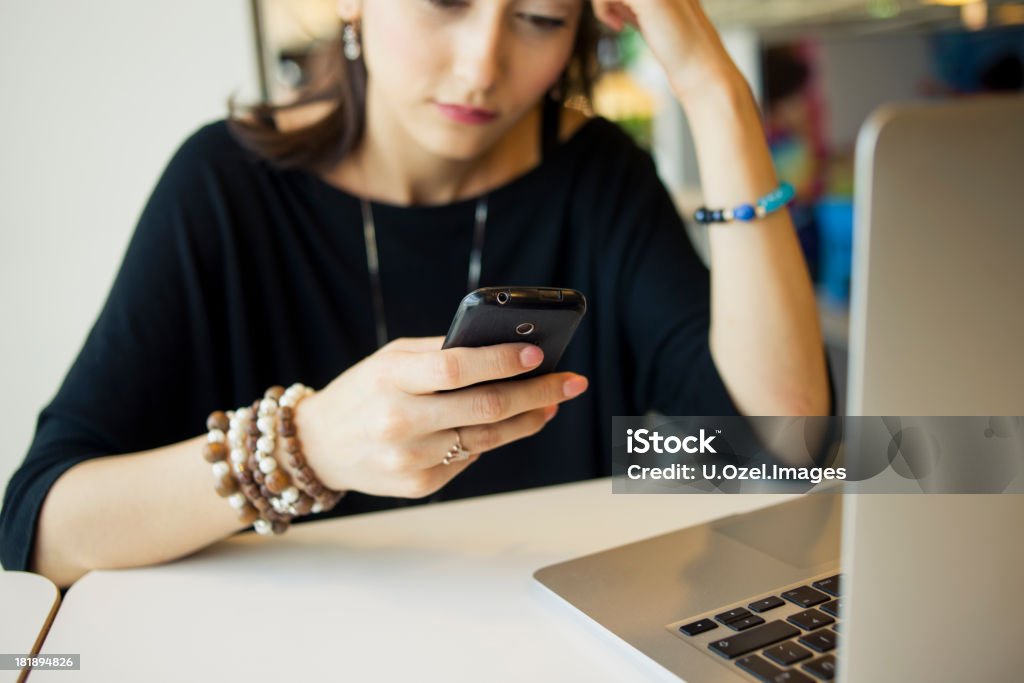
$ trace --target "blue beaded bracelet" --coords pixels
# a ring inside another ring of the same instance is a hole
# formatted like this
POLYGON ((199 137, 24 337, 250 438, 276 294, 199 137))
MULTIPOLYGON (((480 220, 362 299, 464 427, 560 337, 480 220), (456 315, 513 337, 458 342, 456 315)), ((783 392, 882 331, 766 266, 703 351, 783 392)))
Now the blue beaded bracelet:
POLYGON ((792 200, 795 195, 794 186, 783 181, 777 189, 757 200, 756 205, 746 204, 739 205, 733 209, 709 209, 703 206, 695 212, 694 217, 697 222, 704 224, 729 222, 735 220, 747 222, 762 218, 783 208, 792 200))

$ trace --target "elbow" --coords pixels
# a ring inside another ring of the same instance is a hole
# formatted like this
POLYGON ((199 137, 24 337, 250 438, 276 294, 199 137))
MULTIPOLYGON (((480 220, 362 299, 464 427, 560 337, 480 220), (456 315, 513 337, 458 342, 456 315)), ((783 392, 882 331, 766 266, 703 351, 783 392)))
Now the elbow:
POLYGON ((768 416, 791 417, 822 416, 829 416, 829 404, 827 398, 818 401, 816 397, 786 395, 788 396, 773 396, 747 402, 735 401, 739 413, 746 416, 768 416))
POLYGON ((41 548, 38 539, 31 555, 29 564, 27 569, 48 579, 62 589, 69 587, 88 572, 88 569, 70 561, 60 553, 53 550, 45 551, 41 548))
POLYGON ((48 579, 62 589, 68 587, 89 571, 88 563, 76 542, 76 534, 69 532, 68 516, 62 513, 62 504, 58 489, 65 477, 61 476, 47 494, 39 511, 28 554, 27 569, 48 579))
POLYGON ((780 416, 798 417, 809 416, 828 416, 830 413, 827 399, 824 401, 808 400, 792 400, 781 403, 781 408, 776 414, 780 416))
POLYGON ((791 372, 789 377, 782 382, 778 383, 771 393, 771 400, 774 410, 773 415, 793 417, 816 416, 828 416, 833 412, 831 380, 823 357, 820 366, 791 372))
POLYGON ((30 571, 40 575, 47 579, 57 586, 59 589, 64 590, 68 588, 88 572, 84 570, 78 571, 67 569, 67 568, 59 570, 52 568, 30 567, 30 571))
POLYGON ((786 417, 829 416, 831 407, 829 391, 827 385, 818 390, 804 386, 779 387, 746 392, 746 396, 734 394, 734 401, 741 414, 748 416, 779 416, 786 417))
POLYGON ((828 388, 824 387, 819 390, 794 390, 786 392, 776 397, 773 403, 776 407, 774 415, 795 417, 808 416, 828 416, 831 412, 830 397, 828 388))

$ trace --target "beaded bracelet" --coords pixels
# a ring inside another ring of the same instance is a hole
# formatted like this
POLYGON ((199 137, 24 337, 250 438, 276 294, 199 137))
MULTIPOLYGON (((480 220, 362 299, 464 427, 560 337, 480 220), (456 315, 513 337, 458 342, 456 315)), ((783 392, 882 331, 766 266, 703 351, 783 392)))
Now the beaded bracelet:
POLYGON ((704 224, 729 222, 735 220, 747 222, 762 218, 783 208, 795 197, 795 191, 792 185, 783 181, 777 189, 757 200, 756 205, 743 204, 731 209, 710 209, 703 207, 696 210, 694 217, 697 222, 704 224))
MULTIPOLYGON (((267 442, 259 428, 258 419, 250 421, 247 428, 246 449, 247 456, 246 465, 246 473, 252 481, 251 487, 245 490, 260 510, 265 522, 254 524, 254 530, 261 534, 280 534, 286 531, 295 515, 289 514, 281 509, 279 500, 275 503, 276 494, 271 488, 279 492, 290 486, 290 479, 284 471, 276 469, 276 459, 272 466, 259 447, 267 442), (274 472, 273 476, 263 471, 264 468, 274 472)), ((256 401, 249 409, 252 414, 258 415, 260 401, 256 401)))
POLYGON ((234 418, 233 412, 226 414, 220 411, 215 411, 207 418, 208 437, 204 449, 204 459, 212 465, 212 471, 216 481, 215 488, 218 495, 228 499, 229 504, 238 512, 239 521, 246 525, 254 523, 259 518, 259 511, 239 489, 238 481, 232 476, 231 465, 227 462, 228 450, 226 443, 227 437, 225 432, 229 432, 230 420, 234 418))
POLYGON ((254 530, 261 535, 280 534, 286 531, 293 517, 278 513, 272 506, 269 499, 271 495, 265 487, 256 456, 258 440, 260 435, 256 420, 252 419, 256 412, 258 405, 258 400, 253 406, 239 409, 243 419, 238 426, 238 444, 237 463, 234 471, 246 496, 260 512, 260 518, 254 522, 254 530))
POLYGON ((325 487, 305 461, 301 445, 294 422, 294 411, 304 397, 314 394, 313 390, 300 384, 293 384, 284 394, 280 401, 278 431, 282 438, 282 443, 289 466, 296 470, 295 481, 305 494, 314 500, 310 510, 314 514, 331 510, 344 497, 344 492, 334 491, 325 487))
POLYGON ((255 401, 251 406, 228 412, 214 411, 207 419, 208 438, 204 448, 204 459, 212 464, 216 492, 238 511, 238 518, 245 525, 252 524, 255 531, 262 535, 285 533, 294 517, 328 510, 334 507, 345 493, 327 489, 304 461, 293 420, 295 407, 304 397, 312 394, 314 390, 297 383, 286 391, 283 387, 275 386, 266 391, 263 399, 255 401), (296 471, 297 486, 293 485, 291 476, 280 466, 273 455, 279 426, 289 463, 296 471))
MULTIPOLYGON (((276 444, 278 399, 287 394, 282 387, 271 387, 256 407, 258 416, 257 425, 259 433, 254 454, 260 482, 266 491, 261 490, 267 497, 274 511, 280 514, 292 517, 309 513, 313 506, 313 499, 294 486, 291 477, 279 464, 273 454, 276 444)), ((255 471, 253 476, 258 477, 255 471)))

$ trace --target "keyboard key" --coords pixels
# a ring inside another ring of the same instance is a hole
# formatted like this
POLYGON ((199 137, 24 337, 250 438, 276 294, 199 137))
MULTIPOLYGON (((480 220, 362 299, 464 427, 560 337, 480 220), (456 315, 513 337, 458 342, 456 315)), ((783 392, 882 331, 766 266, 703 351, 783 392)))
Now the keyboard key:
POLYGON ((764 650, 762 653, 770 659, 782 665, 787 666, 811 657, 812 652, 793 642, 786 642, 764 650))
POLYGON ((836 647, 838 637, 836 633, 830 629, 823 629, 807 634, 798 640, 799 642, 820 653, 828 652, 836 647))
POLYGON ((747 617, 728 622, 726 625, 730 628, 736 631, 742 631, 761 624, 765 623, 764 619, 755 615, 751 615, 747 617))
POLYGON ((811 678, 796 670, 784 671, 755 654, 737 660, 735 664, 765 683, 813 683, 811 678))
POLYGON ((694 636, 714 629, 719 626, 709 619, 702 619, 679 627, 679 630, 684 634, 688 636, 694 636))
POLYGON ((834 623, 834 619, 815 609, 809 609, 789 616, 787 620, 805 630, 810 631, 834 623))
POLYGON ((835 657, 831 655, 826 655, 803 665, 804 669, 822 680, 833 680, 836 672, 835 657))
POLYGON ((813 589, 808 586, 802 586, 782 593, 782 597, 791 602, 805 608, 810 607, 828 601, 829 597, 825 594, 813 589))
POLYGON ((833 625, 832 624, 832 629, 837 633, 841 632, 840 631, 840 625, 841 624, 837 623, 833 625))
POLYGON ((817 608, 835 617, 839 617, 839 600, 835 599, 826 603, 817 608))
POLYGON ((812 586, 835 597, 840 597, 840 575, 836 575, 812 583, 812 586))
POLYGON ((770 596, 764 599, 756 601, 748 605, 749 609, 757 613, 762 613, 781 606, 785 604, 783 600, 775 596, 770 596))
POLYGON ((761 626, 753 628, 733 636, 709 643, 709 649, 728 659, 732 659, 749 653, 753 651, 793 637, 800 633, 799 629, 782 621, 774 621, 761 626))
POLYGON ((746 608, 739 607, 720 614, 715 615, 714 619, 724 624, 728 624, 730 622, 750 616, 751 613, 746 608))

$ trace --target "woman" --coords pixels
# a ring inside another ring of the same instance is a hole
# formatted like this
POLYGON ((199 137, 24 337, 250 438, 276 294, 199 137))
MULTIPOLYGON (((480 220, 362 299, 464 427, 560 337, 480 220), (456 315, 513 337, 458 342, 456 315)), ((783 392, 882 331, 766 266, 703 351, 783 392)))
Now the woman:
POLYGON ((177 152, 147 205, 105 307, 59 392, 41 414, 31 451, 7 488, 1 529, 4 566, 33 569, 66 586, 90 569, 157 564, 197 550, 250 525, 280 531, 293 516, 304 520, 384 508, 423 499, 454 498, 606 475, 610 470, 609 417, 658 409, 669 414, 823 414, 829 410, 829 389, 812 290, 786 211, 710 229, 711 275, 696 257, 650 159, 613 125, 560 108, 558 96, 586 82, 590 12, 615 31, 630 23, 639 29, 665 70, 694 131, 707 203, 714 208, 750 203, 777 188, 754 101, 696 0, 341 0, 343 28, 334 80, 309 98, 320 104, 262 111, 202 128, 177 152), (536 348, 522 344, 441 351, 441 335, 468 286, 549 285, 581 289, 591 306, 558 372, 522 381, 514 378, 541 362, 536 348), (289 409, 230 431, 239 460, 225 448, 226 409, 258 400, 267 387, 297 382, 323 389, 289 409), (299 501, 269 486, 279 464, 299 501), (275 428, 302 441, 257 441, 275 428), (237 510, 213 494, 211 461, 218 490, 237 510))

